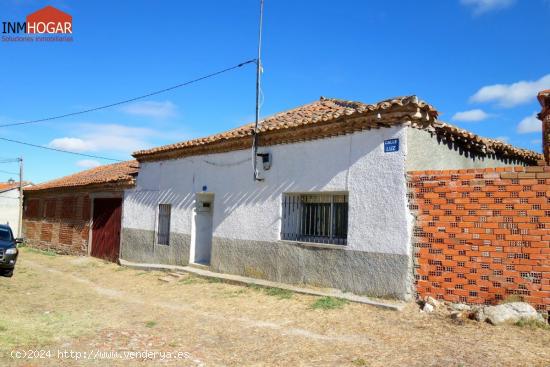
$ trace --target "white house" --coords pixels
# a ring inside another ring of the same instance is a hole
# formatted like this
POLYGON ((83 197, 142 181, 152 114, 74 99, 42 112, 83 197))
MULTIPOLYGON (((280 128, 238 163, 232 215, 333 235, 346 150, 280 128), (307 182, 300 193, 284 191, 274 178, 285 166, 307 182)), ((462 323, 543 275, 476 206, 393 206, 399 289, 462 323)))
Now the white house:
MULTIPOLYGON (((5 182, 0 182, 0 224, 9 224, 15 234, 18 234, 20 211, 20 205, 19 196, 20 198, 19 182, 12 180, 5 182)), ((26 182, 24 186, 28 185, 26 182)))
POLYGON ((125 191, 120 258, 134 262, 186 265, 190 263, 205 264, 213 271, 243 275, 283 282, 336 288, 357 293, 406 299, 412 295, 412 216, 408 208, 407 189, 407 170, 417 170, 528 164, 540 159, 540 155, 493 140, 482 138, 437 120, 437 110, 412 95, 370 104, 325 98, 267 118, 261 122, 257 162, 262 181, 253 180, 251 153, 253 125, 249 124, 220 134, 133 153, 141 165, 135 188, 125 191))

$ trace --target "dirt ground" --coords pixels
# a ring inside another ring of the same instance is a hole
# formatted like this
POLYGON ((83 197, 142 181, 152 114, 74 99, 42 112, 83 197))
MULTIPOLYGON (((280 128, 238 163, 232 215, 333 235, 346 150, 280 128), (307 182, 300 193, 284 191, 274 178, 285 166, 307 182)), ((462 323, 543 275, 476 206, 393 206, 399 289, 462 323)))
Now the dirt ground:
POLYGON ((320 299, 315 297, 227 284, 190 276, 170 282, 162 282, 163 273, 133 270, 92 258, 59 256, 23 248, 14 278, 0 278, 1 305, 0 322, 0 365, 33 366, 158 366, 257 366, 266 365, 289 366, 536 366, 550 366, 550 331, 513 325, 497 327, 472 321, 460 326, 442 316, 423 314, 412 304, 403 312, 388 311, 361 304, 347 303, 340 308, 330 309, 312 307, 320 299))

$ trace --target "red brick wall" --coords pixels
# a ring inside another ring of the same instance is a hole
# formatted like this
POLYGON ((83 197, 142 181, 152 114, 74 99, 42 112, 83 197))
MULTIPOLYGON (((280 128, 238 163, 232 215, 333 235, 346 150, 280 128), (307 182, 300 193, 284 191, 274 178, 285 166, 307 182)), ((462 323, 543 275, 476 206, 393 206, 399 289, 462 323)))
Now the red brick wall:
POLYGON ((91 204, 88 194, 40 194, 27 194, 26 205, 23 221, 24 236, 30 246, 38 248, 52 250, 63 254, 86 255, 88 251, 88 240, 91 204))
POLYGON ((494 304, 511 296, 520 297, 542 311, 550 311, 550 166, 540 167, 514 167, 444 171, 409 172, 409 191, 410 207, 416 219, 413 236, 414 244, 416 291, 421 296, 428 295, 453 302, 494 304))

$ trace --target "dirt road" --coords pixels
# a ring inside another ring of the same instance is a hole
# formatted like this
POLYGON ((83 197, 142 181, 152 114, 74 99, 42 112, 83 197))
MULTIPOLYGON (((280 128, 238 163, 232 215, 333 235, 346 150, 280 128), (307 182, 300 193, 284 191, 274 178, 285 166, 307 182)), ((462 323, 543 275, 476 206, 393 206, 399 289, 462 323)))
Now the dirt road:
POLYGON ((166 274, 133 270, 92 258, 59 256, 23 249, 14 278, 0 278, 1 305, 0 324, 0 364, 28 366, 125 366, 129 365, 190 366, 248 365, 349 366, 550 366, 550 331, 516 326, 494 326, 469 322, 464 325, 455 325, 448 319, 438 316, 422 314, 412 305, 402 312, 387 311, 360 304, 322 302, 316 297, 292 294, 274 289, 269 290, 225 284, 190 276, 168 282, 159 281, 166 274), (31 350, 36 358, 27 358, 31 350))

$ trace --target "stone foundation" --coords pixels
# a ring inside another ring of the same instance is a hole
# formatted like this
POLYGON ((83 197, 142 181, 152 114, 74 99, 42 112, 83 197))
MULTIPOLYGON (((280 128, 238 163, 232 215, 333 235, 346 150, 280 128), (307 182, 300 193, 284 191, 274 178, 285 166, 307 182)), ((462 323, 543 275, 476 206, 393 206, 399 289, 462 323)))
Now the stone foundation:
POLYGON ((306 244, 297 242, 283 241, 268 242, 241 240, 214 237, 212 247, 211 271, 234 274, 292 284, 302 284, 320 287, 328 287, 365 295, 403 299, 410 299, 412 274, 410 268, 410 257, 402 255, 347 250, 344 246, 306 244))
POLYGON ((155 245, 155 232, 146 230, 123 228, 121 235, 121 239, 120 258, 131 262, 186 266, 189 261, 190 235, 183 234, 172 232, 170 234, 170 245, 155 245))

